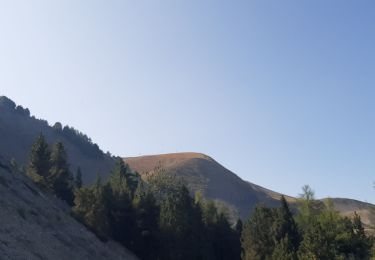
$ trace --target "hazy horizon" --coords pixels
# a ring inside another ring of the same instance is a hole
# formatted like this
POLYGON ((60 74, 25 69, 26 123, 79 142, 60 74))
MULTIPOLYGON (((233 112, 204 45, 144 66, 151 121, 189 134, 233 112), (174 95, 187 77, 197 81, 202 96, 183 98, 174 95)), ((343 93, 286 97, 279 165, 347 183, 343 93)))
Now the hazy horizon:
POLYGON ((65 1, 60 3, 14 1, 0 3, 0 32, 4 40, 0 42, 0 95, 8 96, 18 104, 29 108, 32 114, 52 124, 57 121, 74 127, 90 136, 103 150, 122 157, 181 152, 197 152, 209 155, 245 180, 288 195, 297 196, 304 184, 310 184, 319 197, 345 197, 375 203, 373 185, 375 166, 375 50, 374 3, 369 1, 286 1, 239 1, 235 4, 223 1, 156 2, 110 1, 65 1))

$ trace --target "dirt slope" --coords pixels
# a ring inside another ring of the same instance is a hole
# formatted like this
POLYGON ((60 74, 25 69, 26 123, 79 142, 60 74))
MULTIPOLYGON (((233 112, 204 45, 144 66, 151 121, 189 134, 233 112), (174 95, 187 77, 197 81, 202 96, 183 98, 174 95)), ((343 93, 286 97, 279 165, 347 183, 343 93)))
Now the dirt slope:
POLYGON ((121 246, 113 242, 104 243, 97 239, 95 235, 90 232, 82 225, 73 219, 69 214, 69 210, 66 205, 52 197, 42 194, 36 186, 26 177, 18 173, 11 173, 7 167, 0 160, 0 259, 4 259, 21 260, 26 259, 30 260, 51 259, 62 259, 81 260, 88 259, 92 260, 97 259, 137 259, 134 255, 121 246))

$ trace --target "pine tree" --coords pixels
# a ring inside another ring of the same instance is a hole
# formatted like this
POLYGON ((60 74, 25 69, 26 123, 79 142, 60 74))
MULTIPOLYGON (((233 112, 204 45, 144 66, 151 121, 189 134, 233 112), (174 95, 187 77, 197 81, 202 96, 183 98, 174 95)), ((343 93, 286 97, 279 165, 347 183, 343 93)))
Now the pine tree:
POLYGON ((354 236, 351 243, 352 249, 352 254, 358 259, 370 259, 372 246, 374 241, 373 237, 369 237, 366 235, 364 227, 360 216, 355 211, 354 216, 352 223, 354 236))
POLYGON ((51 157, 51 153, 49 149, 48 145, 42 133, 37 137, 37 138, 33 145, 32 144, 27 171, 27 175, 40 187, 44 189, 48 189, 48 184, 47 180, 49 176, 51 167, 50 159, 51 157))
POLYGON ((283 239, 288 236, 287 243, 283 242, 283 246, 290 245, 289 252, 296 252, 298 249, 300 241, 300 237, 299 235, 298 228, 295 222, 292 214, 290 210, 287 201, 283 195, 281 198, 281 207, 277 211, 276 217, 274 223, 274 238, 276 242, 280 244, 283 239))
POLYGON ((80 166, 79 168, 78 166, 74 182, 74 185, 76 189, 80 189, 81 188, 83 183, 82 180, 82 174, 80 166))
POLYGON ((273 230, 273 225, 276 214, 275 209, 271 209, 261 205, 255 206, 255 208, 249 220, 245 223, 241 238, 243 251, 243 260, 249 260, 266 259, 271 257, 275 246, 275 242, 273 230))
POLYGON ((272 254, 272 259, 279 260, 294 260, 298 259, 297 256, 296 252, 293 250, 292 251, 293 245, 289 239, 289 236, 287 235, 284 237, 279 241, 276 244, 272 254))
POLYGON ((108 188, 102 184, 99 175, 95 183, 95 184, 90 187, 86 187, 76 190, 76 194, 74 202, 73 212, 77 219, 88 227, 92 231, 101 239, 105 241, 111 237, 111 233, 109 215, 109 206, 107 192, 108 194, 108 188))
POLYGON ((120 159, 117 162, 115 167, 111 174, 109 181, 109 210, 109 217, 113 238, 127 247, 132 250, 135 246, 135 237, 136 229, 135 216, 135 212, 132 203, 133 196, 133 192, 128 183, 128 179, 129 169, 125 163, 120 159))
POLYGON ((74 196, 73 193, 73 177, 69 169, 69 166, 67 160, 67 154, 63 145, 60 141, 54 145, 52 150, 51 159, 51 165, 50 174, 47 179, 48 184, 50 189, 55 193, 57 197, 65 201, 70 205, 73 205, 74 196))
POLYGON ((135 209, 136 229, 136 235, 135 239, 134 252, 140 257, 145 260, 150 259, 155 259, 159 254, 159 243, 158 239, 159 231, 158 226, 159 218, 159 214, 160 210, 152 193, 148 191, 143 183, 141 183, 136 191, 135 196, 133 201, 133 205, 135 209))
POLYGON ((202 220, 202 216, 199 208, 195 205, 194 200, 190 195, 188 189, 183 185, 177 186, 175 192, 166 194, 166 198, 161 202, 160 217, 159 223, 161 232, 162 250, 162 259, 203 259, 202 241, 203 237, 202 231, 204 228, 202 220))
POLYGON ((236 233, 237 233, 240 238, 243 230, 243 223, 241 219, 238 219, 235 226, 236 233))

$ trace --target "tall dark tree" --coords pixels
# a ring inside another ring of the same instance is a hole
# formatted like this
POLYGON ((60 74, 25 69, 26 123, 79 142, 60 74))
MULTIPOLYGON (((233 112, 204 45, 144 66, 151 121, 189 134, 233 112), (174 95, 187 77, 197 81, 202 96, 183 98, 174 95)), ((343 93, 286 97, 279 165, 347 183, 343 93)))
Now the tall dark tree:
POLYGON ((117 162, 115 167, 111 174, 109 181, 109 191, 110 189, 109 198, 109 217, 113 238, 126 246, 130 249, 134 249, 135 245, 136 225, 135 220, 135 212, 133 206, 132 207, 133 192, 132 188, 130 188, 128 180, 128 175, 130 174, 130 170, 126 164, 120 159, 117 162))
POLYGON ((60 141, 53 146, 51 157, 51 165, 50 174, 47 179, 48 184, 51 190, 55 193, 57 197, 67 202, 68 204, 73 205, 74 196, 73 193, 73 176, 69 169, 69 165, 67 161, 67 154, 63 145, 60 141))
POLYGON ((47 179, 50 174, 51 164, 50 160, 51 158, 51 153, 48 145, 42 133, 37 137, 37 138, 33 145, 32 145, 29 159, 29 163, 27 169, 27 175, 40 187, 44 189, 48 189, 48 184, 47 179))
POLYGON ((236 233, 237 233, 240 238, 243 230, 243 223, 241 219, 238 219, 235 226, 236 233))
POLYGON ((360 216, 359 216, 355 211, 354 216, 352 223, 353 229, 353 238, 351 242, 351 243, 353 254, 357 259, 370 259, 371 254, 371 250, 374 242, 374 238, 367 235, 366 235, 364 227, 360 216))
POLYGON ((203 259, 203 252, 201 249, 203 236, 202 232, 203 228, 202 217, 199 208, 195 205, 194 200, 190 195, 188 189, 183 185, 177 187, 175 192, 168 194, 161 204, 160 220, 161 240, 163 246, 162 251, 162 259, 203 259))
POLYGON ((158 225, 159 221, 159 214, 160 210, 155 198, 151 192, 147 189, 143 183, 141 183, 138 188, 135 194, 133 201, 133 205, 135 210, 136 228, 136 235, 135 239, 134 252, 140 257, 145 260, 150 259, 155 259, 159 254, 159 243, 158 239, 159 231, 158 225))
POLYGON ((247 260, 266 259, 271 257, 275 246, 275 241, 273 235, 273 225, 275 217, 275 209, 271 209, 266 207, 262 205, 258 205, 254 210, 249 220, 245 223, 241 238, 242 242, 243 254, 243 259, 247 260))
POLYGON ((300 241, 300 237, 297 225, 294 220, 293 216, 289 208, 289 206, 284 196, 281 196, 281 207, 277 211, 277 212, 274 224, 274 232, 275 232, 274 236, 276 243, 282 243, 284 247, 288 245, 290 246, 289 251, 293 252, 297 251, 299 246, 300 241))
POLYGON ((77 219, 88 227, 92 231, 102 240, 108 240, 111 236, 111 229, 109 215, 109 204, 107 198, 107 194, 108 190, 106 186, 102 184, 100 178, 98 177, 94 185, 90 187, 86 187, 76 190, 73 211, 77 219))
POLYGON ((82 174, 80 166, 79 168, 78 166, 74 181, 74 185, 76 189, 80 189, 81 188, 83 183, 82 178, 82 174))

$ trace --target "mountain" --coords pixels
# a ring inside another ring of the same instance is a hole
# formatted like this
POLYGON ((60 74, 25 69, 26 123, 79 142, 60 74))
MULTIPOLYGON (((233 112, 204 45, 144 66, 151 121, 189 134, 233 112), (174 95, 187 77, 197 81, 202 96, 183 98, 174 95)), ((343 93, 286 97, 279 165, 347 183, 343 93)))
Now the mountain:
POLYGON ((99 172, 103 176, 108 173, 113 166, 115 160, 111 155, 103 153, 99 148, 97 144, 93 143, 90 138, 73 128, 68 126, 63 127, 60 123, 55 123, 54 126, 50 126, 47 121, 38 119, 30 115, 30 111, 20 106, 16 106, 15 102, 4 96, 0 96, 0 153, 6 160, 10 160, 14 159, 20 165, 26 166, 28 159, 30 149, 37 136, 41 133, 45 136, 47 141, 51 144, 58 141, 62 141, 68 153, 72 171, 76 171, 77 167, 81 167, 84 183, 92 183, 99 172))
MULTIPOLYGON (((281 194, 267 189, 243 180, 235 174, 221 165, 209 156, 198 153, 176 153, 169 154, 134 157, 124 158, 124 161, 134 170, 138 172, 142 175, 146 174, 152 174, 158 166, 160 167, 167 173, 175 174, 182 177, 192 193, 200 191, 205 198, 212 199, 225 204, 234 214, 246 219, 249 215, 256 204, 261 203, 271 207, 279 205, 279 201, 281 194)), ((375 206, 371 204, 350 199, 332 198, 334 207, 344 215, 351 216, 356 211, 360 214, 364 223, 370 225, 375 225, 375 206)), ((286 198, 292 206, 295 206, 297 199, 286 195, 286 198)))
POLYGON ((2 158, 0 164, 0 251, 1 259, 70 259, 74 260, 89 259, 137 259, 133 254, 117 243, 110 241, 106 243, 102 242, 92 233, 70 216, 70 211, 66 204, 47 194, 41 192, 31 180, 18 172, 12 172, 9 167, 5 164, 2 158))
POLYGON ((274 206, 278 205, 278 200, 261 187, 255 185, 244 181, 236 175, 222 166, 210 157, 203 154, 195 153, 178 153, 174 154, 170 154, 129 158, 125 158, 125 162, 134 170, 141 174, 152 173, 155 168, 160 165, 166 172, 175 174, 182 177, 192 192, 200 191, 205 198, 212 199, 224 203, 237 213, 242 217, 248 216, 253 206, 261 202, 274 206))

